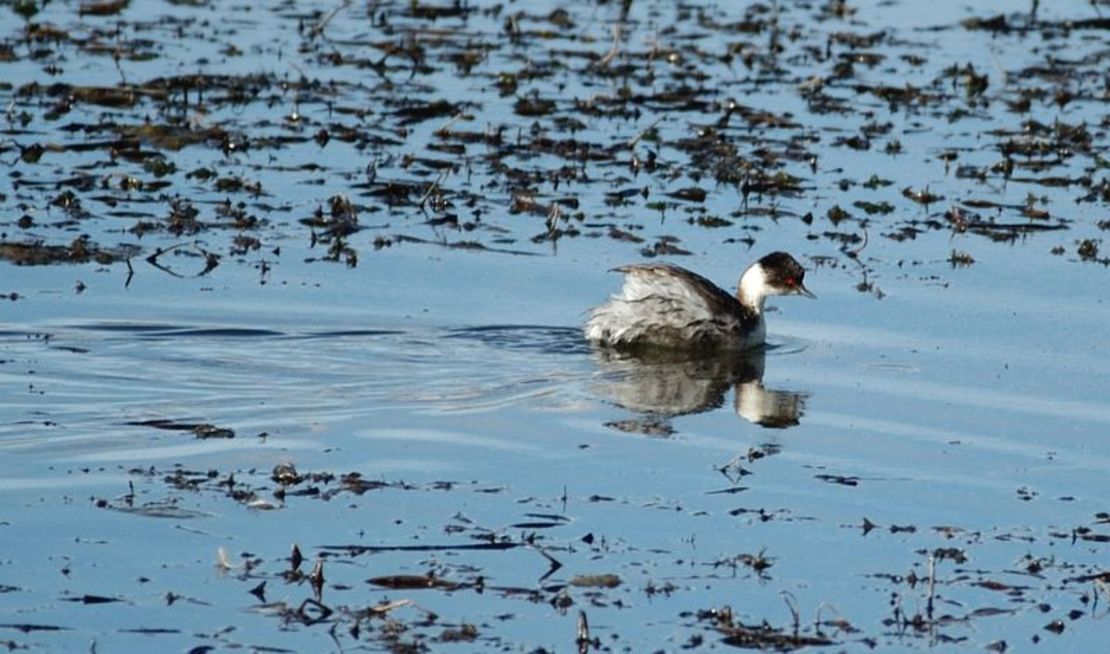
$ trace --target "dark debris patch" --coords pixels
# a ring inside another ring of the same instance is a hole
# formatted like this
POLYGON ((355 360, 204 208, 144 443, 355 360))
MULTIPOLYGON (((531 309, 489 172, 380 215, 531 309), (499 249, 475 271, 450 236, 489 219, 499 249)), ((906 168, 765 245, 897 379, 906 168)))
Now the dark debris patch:
POLYGON ((426 575, 395 575, 376 577, 370 579, 366 582, 375 586, 397 590, 421 590, 425 589, 458 590, 463 584, 439 578, 431 574, 426 575))
POLYGON ((629 419, 605 422, 605 426, 620 432, 644 435, 645 436, 666 438, 675 435, 675 430, 669 421, 664 418, 645 418, 641 419, 629 419))
POLYGON ((70 630, 69 628, 55 625, 28 623, 0 623, 0 629, 7 629, 16 630, 25 633, 41 632, 64 631, 70 630))
POLYGON ((860 478, 856 476, 829 474, 818 474, 814 476, 820 480, 829 483, 852 487, 858 486, 860 482, 860 478))
POLYGON ((721 642, 727 645, 747 649, 765 650, 789 652, 809 647, 822 647, 838 644, 834 640, 820 633, 804 633, 797 624, 792 629, 775 627, 765 621, 756 625, 747 625, 737 619, 730 607, 726 606, 718 609, 699 610, 696 615, 698 621, 711 627, 721 636, 721 642))
POLYGON ((112 603, 123 602, 124 600, 120 598, 97 595, 85 594, 85 595, 65 597, 61 598, 63 601, 91 605, 108 604, 112 603))
POLYGON ((220 427, 207 423, 180 422, 168 419, 152 419, 150 420, 128 422, 127 425, 149 427, 161 430, 190 432, 198 439, 219 438, 235 438, 235 431, 229 428, 220 427))
POLYGON ((66 245, 51 245, 41 242, 10 242, 0 241, 0 260, 5 260, 16 265, 27 266, 62 264, 77 264, 93 262, 106 265, 128 259, 138 253, 138 248, 131 246, 111 248, 105 248, 92 242, 88 236, 80 236, 66 245))

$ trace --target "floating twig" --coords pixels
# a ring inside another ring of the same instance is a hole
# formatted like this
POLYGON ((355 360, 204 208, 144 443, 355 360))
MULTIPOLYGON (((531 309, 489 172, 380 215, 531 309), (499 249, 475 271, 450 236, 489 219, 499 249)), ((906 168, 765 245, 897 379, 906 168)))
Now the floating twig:
POLYGON ((620 23, 613 25, 612 29, 613 37, 613 44, 611 50, 603 57, 599 60, 596 67, 599 68, 606 68, 619 53, 620 49, 620 38, 621 34, 620 23))
POLYGON ((354 0, 342 0, 340 4, 335 7, 314 26, 310 29, 310 37, 315 38, 322 35, 326 27, 338 13, 351 5, 354 0))

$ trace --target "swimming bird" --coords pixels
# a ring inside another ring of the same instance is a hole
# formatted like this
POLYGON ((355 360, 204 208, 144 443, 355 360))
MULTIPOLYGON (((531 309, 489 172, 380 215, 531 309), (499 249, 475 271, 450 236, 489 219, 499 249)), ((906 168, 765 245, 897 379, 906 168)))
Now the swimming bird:
POLYGON ((625 275, 621 293, 593 310, 585 326, 585 336, 589 341, 605 346, 625 349, 658 348, 743 350, 761 346, 765 341, 764 303, 767 297, 778 295, 803 295, 810 298, 816 298, 804 285, 805 269, 786 252, 774 252, 761 258, 746 269, 740 278, 736 295, 731 295, 704 277, 678 266, 666 264, 632 264, 612 269, 625 275))

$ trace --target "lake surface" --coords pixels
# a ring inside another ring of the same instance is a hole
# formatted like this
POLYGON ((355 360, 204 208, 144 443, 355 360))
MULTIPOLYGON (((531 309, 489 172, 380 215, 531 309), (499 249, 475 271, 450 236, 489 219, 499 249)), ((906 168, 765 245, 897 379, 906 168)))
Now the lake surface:
POLYGON ((1110 205, 1107 4, 1001 2, 989 11, 952 2, 627 3, 385 3, 50 3, 28 19, 0 7, 0 98, 7 109, 0 155, 8 165, 0 226, 0 644, 37 651, 723 651, 734 647, 818 651, 1096 651, 1104 641, 1110 594, 1110 350, 1107 346, 1110 205), (795 254, 819 300, 772 300, 765 353, 638 359, 592 349, 580 338, 586 312, 620 287, 614 265, 660 259, 693 269, 731 290, 745 265, 774 249, 795 254))

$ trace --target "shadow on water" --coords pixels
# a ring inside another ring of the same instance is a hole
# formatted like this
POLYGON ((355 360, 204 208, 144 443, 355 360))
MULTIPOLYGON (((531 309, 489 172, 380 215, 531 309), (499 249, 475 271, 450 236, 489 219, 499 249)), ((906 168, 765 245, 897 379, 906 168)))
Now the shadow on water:
POLYGON ((714 410, 724 406, 729 391, 734 391, 734 409, 737 415, 755 424, 770 428, 787 428, 798 425, 805 409, 806 393, 766 388, 763 381, 768 351, 780 355, 800 350, 801 346, 795 343, 746 352, 713 352, 659 351, 638 353, 624 352, 591 346, 583 337, 580 328, 530 325, 491 325, 448 330, 443 339, 475 340, 496 350, 537 352, 560 355, 589 355, 597 370, 594 381, 586 385, 590 394, 644 416, 646 420, 609 423, 623 430, 645 433, 674 433, 668 418, 714 410))
POLYGON ((628 354, 598 349, 594 357, 604 374, 601 381, 594 386, 597 393, 630 410, 658 418, 665 418, 708 411, 723 407, 728 391, 734 390, 734 409, 737 415, 755 424, 772 428, 786 428, 798 425, 804 412, 807 394, 786 390, 767 389, 763 383, 767 354, 763 349, 745 352, 702 354, 679 352, 658 352, 650 354, 628 354))
POLYGON ((680 351, 627 352, 595 347, 585 341, 579 328, 530 325, 491 325, 447 330, 444 340, 475 340, 496 350, 540 352, 546 354, 589 355, 598 373, 588 387, 589 394, 644 416, 646 420, 617 422, 618 429, 654 434, 662 427, 668 433, 673 433, 668 418, 709 411, 724 407, 728 391, 734 391, 734 410, 737 415, 755 424, 770 428, 787 428, 799 425, 808 394, 784 389, 768 389, 762 384, 768 355, 786 355, 805 349, 799 342, 769 346, 766 350, 703 353, 680 351))

